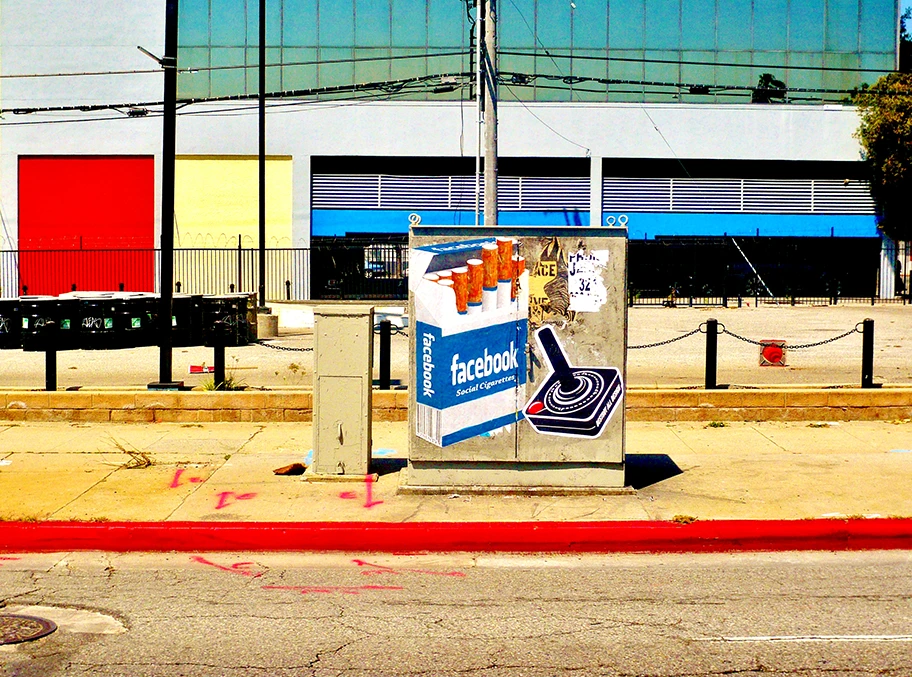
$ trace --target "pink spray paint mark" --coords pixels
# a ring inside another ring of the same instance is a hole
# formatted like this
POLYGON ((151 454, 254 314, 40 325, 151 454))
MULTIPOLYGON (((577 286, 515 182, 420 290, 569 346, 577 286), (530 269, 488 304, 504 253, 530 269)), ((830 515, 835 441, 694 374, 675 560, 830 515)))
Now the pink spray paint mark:
MULTIPOLYGON (((170 485, 170 488, 177 488, 181 486, 181 476, 186 471, 185 467, 176 469, 174 477, 170 485)), ((188 477, 185 481, 192 483, 199 483, 203 481, 203 479, 199 477, 188 477)))
POLYGON ((355 492, 347 491, 346 492, 342 492, 339 494, 339 498, 342 499, 353 499, 357 498, 357 496, 355 492))
POLYGON ((238 494, 234 492, 221 492, 216 495, 220 498, 215 508, 217 510, 222 509, 237 501, 249 500, 254 498, 258 495, 255 493, 250 493, 238 494))
POLYGON ((0 556, 0 566, 3 566, 3 562, 6 561, 17 561, 22 559, 18 557, 0 556))
POLYGON ((373 475, 368 474, 365 476, 366 492, 366 499, 364 507, 369 509, 384 502, 382 500, 374 501, 373 502, 372 495, 373 475))
POLYGON ((362 586, 261 586, 265 590, 286 590, 299 592, 301 594, 310 594, 314 593, 331 594, 335 593, 340 594, 357 595, 364 591, 379 591, 402 590, 402 586, 392 586, 364 585, 362 586))
POLYGON ((246 567, 255 566, 255 562, 239 562, 229 566, 222 565, 208 560, 200 556, 191 556, 191 561, 207 565, 226 572, 233 573, 254 578, 262 576, 264 572, 256 572, 248 570, 246 567))
POLYGON ((430 575, 454 577, 465 577, 466 573, 457 571, 436 571, 407 568, 397 570, 393 568, 385 566, 373 564, 359 559, 353 559, 352 562, 360 567, 365 567, 365 570, 361 571, 362 575, 374 575, 387 574, 398 575, 401 573, 412 573, 426 575, 430 575))

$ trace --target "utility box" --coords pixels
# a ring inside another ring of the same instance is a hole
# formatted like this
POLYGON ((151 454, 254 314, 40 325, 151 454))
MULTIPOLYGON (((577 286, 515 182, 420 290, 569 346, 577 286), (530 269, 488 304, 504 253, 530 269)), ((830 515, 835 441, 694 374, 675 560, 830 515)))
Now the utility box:
POLYGON ((624 418, 626 350, 626 229, 591 227, 479 227, 414 226, 410 231, 409 298, 411 358, 409 464, 400 491, 492 490, 554 490, 560 493, 624 488, 624 418))
POLYGON ((371 396, 373 361, 373 308, 369 306, 336 305, 315 307, 313 411, 313 444, 314 454, 312 472, 316 475, 366 475, 369 471, 372 440, 371 421, 371 396))

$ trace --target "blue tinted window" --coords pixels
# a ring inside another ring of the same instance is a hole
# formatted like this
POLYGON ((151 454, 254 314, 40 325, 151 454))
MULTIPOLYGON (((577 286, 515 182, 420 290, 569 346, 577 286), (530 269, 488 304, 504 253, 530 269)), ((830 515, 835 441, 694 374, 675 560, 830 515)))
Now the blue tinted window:
POLYGON ((623 1, 616 0, 609 5, 609 49, 642 49, 644 45, 644 11, 643 0, 635 0, 623 1))
POLYGON ((862 51, 870 51, 895 52, 896 44, 897 23, 896 6, 894 0, 861 0, 861 21, 860 34, 862 51))
POLYGON ((291 47, 314 47, 317 43, 317 19, 316 6, 314 0, 285 0, 285 5, 283 13, 283 45, 291 47))
POLYGON ((511 2, 506 0, 498 4, 499 9, 498 38, 500 46, 504 49, 531 49, 535 44, 533 33, 535 20, 532 3, 525 0, 515 0, 511 2))
POLYGON ((681 37, 680 16, 680 0, 646 0, 645 24, 646 36, 645 46, 651 49, 679 49, 681 37))
POLYGON ((354 9, 352 0, 325 0, 319 3, 319 39, 321 47, 352 47, 354 43, 354 9))
POLYGON ((392 46, 397 47, 424 47, 427 43, 427 27, 426 4, 423 0, 392 0, 392 46))
POLYGON ((827 4, 825 44, 827 50, 843 52, 857 51, 858 41, 858 27, 859 11, 858 0, 829 0, 827 4))
POLYGON ((573 12, 573 45, 575 49, 594 49, 605 50, 607 42, 607 12, 608 8, 606 2, 587 2, 576 2, 577 7, 573 12))
POLYGON ((762 51, 783 50, 787 49, 789 32, 788 15, 788 0, 765 0, 754 3, 753 18, 753 49, 762 51))
POLYGON ((745 2, 737 0, 718 0, 717 19, 717 36, 716 49, 721 50, 738 50, 749 49, 751 45, 750 20, 750 9, 745 2))
POLYGON ((682 27, 682 49, 689 50, 712 50, 715 46, 715 25, 716 21, 715 6, 715 0, 684 0, 684 10, 681 17, 682 27))
POLYGON ((246 26, 245 8, 243 0, 212 0, 211 7, 212 24, 211 29, 212 46, 241 46, 245 44, 246 26))
POLYGON ((179 45, 184 46, 198 46, 207 45, 209 41, 209 19, 208 2, 204 0, 185 1, 179 5, 179 45))
POLYGON ((800 2, 793 2, 790 8, 789 27, 789 49, 797 51, 805 51, 822 52, 823 48, 824 20, 824 0, 804 0, 800 2))
POLYGON ((537 0, 537 17, 536 28, 539 41, 547 49, 566 49, 570 47, 571 9, 569 0, 537 0))
POLYGON ((427 0, 428 34, 428 43, 430 48, 449 48, 458 47, 463 44, 467 44, 467 38, 463 35, 468 29, 468 23, 462 19, 464 15, 463 5, 453 0, 427 0))
POLYGON ((355 43, 357 47, 370 46, 390 46, 390 27, 391 14, 389 0, 355 0, 355 43))

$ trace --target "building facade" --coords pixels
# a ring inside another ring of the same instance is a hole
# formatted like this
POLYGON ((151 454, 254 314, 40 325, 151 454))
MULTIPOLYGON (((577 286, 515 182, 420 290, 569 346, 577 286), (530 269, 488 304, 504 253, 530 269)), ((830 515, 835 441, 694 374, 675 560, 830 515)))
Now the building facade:
MULTIPOLYGON (((607 2, 518 0, 498 5, 500 223, 627 227, 631 248, 631 285, 646 294, 689 285, 691 294, 710 290, 685 270, 677 279, 658 279, 667 266, 637 268, 636 256, 659 261, 659 244, 683 255, 733 242, 740 253, 725 266, 740 268, 730 292, 747 293, 747 266, 767 267, 775 296, 794 294, 795 284, 773 274, 788 250, 806 269, 816 295, 894 295, 907 262, 878 233, 855 131, 859 122, 849 92, 897 67, 899 7, 895 0, 614 0, 607 2)), ((410 223, 473 225, 477 217, 474 3, 458 0, 267 0, 267 248, 308 249, 330 238, 367 241, 404 236, 410 223)), ((91 12, 71 0, 49 4, 24 0, 0 14, 0 203, 3 219, 0 249, 27 251, 82 248, 147 249, 159 242, 162 69, 136 46, 160 55, 164 39, 164 2, 94 1, 91 12)), ((176 248, 231 248, 256 246, 256 175, 259 6, 254 0, 182 0, 180 4, 178 157, 174 230, 176 248)), ((287 258, 270 295, 318 296, 309 256, 287 258)), ((4 296, 30 275, 22 258, 15 273, 1 272, 4 296)), ((154 286, 154 261, 149 269, 127 285, 154 286)))

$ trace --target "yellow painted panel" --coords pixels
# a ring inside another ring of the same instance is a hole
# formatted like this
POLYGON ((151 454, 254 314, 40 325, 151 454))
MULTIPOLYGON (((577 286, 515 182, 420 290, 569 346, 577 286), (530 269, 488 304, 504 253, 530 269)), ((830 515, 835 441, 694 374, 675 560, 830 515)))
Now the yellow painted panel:
MULTIPOLYGON (((218 247, 230 248, 237 247, 239 235, 245 248, 258 246, 258 160, 256 156, 179 156, 176 161, 175 214, 175 247, 218 247)), ((290 157, 266 157, 266 246, 270 248, 292 246, 292 161, 290 157)))

